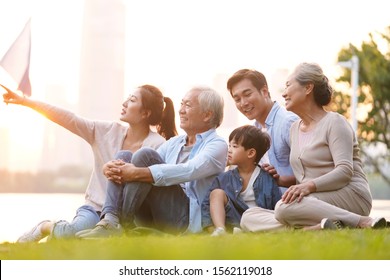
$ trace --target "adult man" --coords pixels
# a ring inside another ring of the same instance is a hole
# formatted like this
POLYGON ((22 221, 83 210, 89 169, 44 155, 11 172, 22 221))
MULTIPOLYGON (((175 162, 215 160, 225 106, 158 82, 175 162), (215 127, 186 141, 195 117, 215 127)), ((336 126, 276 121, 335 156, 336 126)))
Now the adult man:
MULTIPOLYGON (((262 159, 260 163, 264 163, 269 164, 275 168, 279 177, 278 184, 282 186, 288 187, 293 175, 289 160, 290 152, 290 130, 291 124, 299 118, 294 114, 287 111, 276 102, 272 101, 265 76, 261 73, 255 70, 245 69, 241 69, 235 73, 229 79, 227 83, 227 88, 230 92, 235 102, 237 109, 250 120, 255 120, 254 125, 268 132, 271 138, 271 144, 270 148, 266 154, 262 159), (282 178, 287 180, 283 182, 282 178)), ((281 188, 283 193, 287 188, 281 188)))
POLYGON ((223 120, 223 98, 213 89, 206 87, 194 87, 183 97, 179 111, 180 119, 180 126, 186 134, 173 137, 155 150, 143 148, 133 154, 130 164, 117 161, 109 162, 104 169, 104 173, 109 180, 107 197, 102 213, 102 219, 92 230, 79 232, 77 236, 83 238, 103 237, 120 234, 122 231, 119 225, 119 219, 123 227, 130 229, 136 225, 151 227, 167 232, 201 232, 201 203, 204 198, 213 179, 225 169, 227 157, 227 142, 215 132, 223 120), (123 185, 123 194, 120 193, 123 185), (115 193, 120 195, 111 195, 115 193))

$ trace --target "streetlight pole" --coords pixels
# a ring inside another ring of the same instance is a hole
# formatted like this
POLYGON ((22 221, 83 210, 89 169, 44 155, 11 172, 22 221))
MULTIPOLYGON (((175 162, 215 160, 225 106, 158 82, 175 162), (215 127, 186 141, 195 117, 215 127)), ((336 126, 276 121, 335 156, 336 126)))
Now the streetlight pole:
POLYGON ((352 126, 355 132, 357 131, 357 114, 356 114, 358 102, 358 94, 359 72, 359 60, 357 56, 353 55, 351 59, 347 61, 343 61, 338 63, 340 66, 351 69, 351 85, 352 89, 351 100, 351 112, 352 126))

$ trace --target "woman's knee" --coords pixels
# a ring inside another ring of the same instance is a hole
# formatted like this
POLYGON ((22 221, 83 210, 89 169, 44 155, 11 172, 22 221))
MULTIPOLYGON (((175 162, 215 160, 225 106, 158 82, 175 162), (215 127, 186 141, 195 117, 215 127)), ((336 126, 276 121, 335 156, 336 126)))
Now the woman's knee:
POLYGON ((151 148, 147 147, 143 147, 134 153, 132 159, 131 163, 138 167, 147 167, 154 164, 161 163, 161 158, 157 151, 151 148))
POLYGON ((88 205, 84 205, 80 207, 79 207, 76 212, 76 217, 75 215, 74 219, 80 218, 81 219, 91 220, 93 221, 97 219, 98 221, 100 220, 100 216, 99 214, 92 206, 88 205))
POLYGON ((130 163, 132 159, 133 153, 128 150, 120 150, 120 151, 116 153, 115 158, 115 159, 119 159, 124 161, 125 162, 130 163))
POLYGON ((289 204, 283 203, 280 199, 275 206, 275 219, 279 221, 279 222, 284 224, 288 218, 289 214, 290 214, 287 208, 289 204))

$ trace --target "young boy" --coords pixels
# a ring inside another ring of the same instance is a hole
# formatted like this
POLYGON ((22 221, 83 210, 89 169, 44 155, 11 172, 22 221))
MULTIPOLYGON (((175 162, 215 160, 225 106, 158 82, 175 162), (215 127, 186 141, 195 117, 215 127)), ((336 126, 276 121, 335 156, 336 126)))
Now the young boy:
POLYGON ((229 170, 218 176, 212 183, 209 194, 202 203, 202 226, 210 231, 214 228, 212 236, 222 235, 226 233, 226 223, 228 228, 239 227, 241 217, 244 211, 251 207, 258 206, 267 209, 273 210, 277 201, 281 198, 281 191, 272 176, 257 165, 270 146, 270 138, 268 134, 255 126, 247 125, 236 128, 229 136, 228 165, 237 165, 234 169, 229 170))

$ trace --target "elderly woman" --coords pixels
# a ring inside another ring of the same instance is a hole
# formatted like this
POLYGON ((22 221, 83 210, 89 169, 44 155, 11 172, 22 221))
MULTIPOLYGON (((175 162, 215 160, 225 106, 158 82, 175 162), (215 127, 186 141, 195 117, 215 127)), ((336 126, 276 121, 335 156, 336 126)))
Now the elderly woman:
MULTIPOLYGON (((292 125, 290 133, 291 147, 290 162, 295 176, 293 184, 284 194, 276 206, 274 211, 260 208, 251 208, 244 213, 241 222, 241 227, 247 231, 257 231, 289 228, 320 229, 339 229, 344 227, 359 228, 379 228, 386 227, 386 220, 382 218, 375 218, 369 217, 372 205, 372 197, 359 155, 359 149, 355 133, 346 119, 338 113, 325 111, 324 107, 330 103, 333 91, 326 76, 318 65, 313 63, 302 63, 297 66, 286 82, 286 86, 283 96, 286 103, 286 109, 295 113, 301 118, 292 125)), ((277 175, 273 176, 278 180, 287 180, 277 175)))

